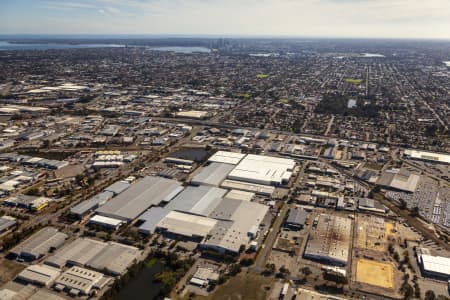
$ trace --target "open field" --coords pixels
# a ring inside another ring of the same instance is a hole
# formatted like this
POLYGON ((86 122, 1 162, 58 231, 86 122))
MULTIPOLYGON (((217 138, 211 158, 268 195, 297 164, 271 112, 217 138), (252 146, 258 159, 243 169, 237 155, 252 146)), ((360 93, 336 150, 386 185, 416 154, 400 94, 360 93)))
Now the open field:
POLYGON ((386 236, 393 235, 394 233, 393 231, 395 228, 394 224, 390 222, 386 222, 385 224, 386 236))
POLYGON ((0 285, 2 285, 11 280, 15 278, 17 274, 18 274, 26 267, 14 261, 3 259, 0 262, 0 285))
POLYGON ((382 263, 364 259, 357 260, 356 281, 376 286, 390 289, 394 288, 393 269, 392 265, 387 263, 382 263))
POLYGON ((363 216, 357 218, 356 236, 355 247, 363 249, 378 251, 382 252, 386 250, 386 240, 388 231, 385 224, 384 219, 372 216, 363 216))
POLYGON ((258 300, 262 300, 266 299, 270 292, 273 279, 264 277, 256 274, 243 272, 243 273, 229 279, 229 281, 223 285, 218 287, 215 292, 208 296, 209 297, 198 296, 194 298, 200 300, 204 299, 225 300, 238 300, 247 299, 258 300))
POLYGON ((258 74, 255 76, 259 79, 264 79, 269 77, 269 75, 268 74, 264 74, 260 73, 262 74, 258 74))

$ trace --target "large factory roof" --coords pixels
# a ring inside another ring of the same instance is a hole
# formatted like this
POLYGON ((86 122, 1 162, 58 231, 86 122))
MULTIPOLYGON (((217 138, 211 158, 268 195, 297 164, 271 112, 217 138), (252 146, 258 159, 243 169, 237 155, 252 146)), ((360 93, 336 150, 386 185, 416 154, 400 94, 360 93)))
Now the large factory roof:
POLYGON ((420 175, 414 174, 406 169, 390 169, 392 170, 387 170, 383 172, 383 173, 378 180, 377 184, 388 188, 408 192, 413 193, 416 189, 420 179, 420 175))
POLYGON ((158 224, 170 211, 164 208, 158 207, 152 207, 142 215, 139 218, 140 221, 143 221, 139 228, 139 231, 146 234, 153 234, 158 224))
POLYGON ((450 155, 448 154, 439 153, 424 151, 409 149, 408 149, 404 151, 405 156, 415 159, 430 161, 435 162, 447 164, 450 164, 450 155))
POLYGON ((126 270, 140 254, 139 249, 129 246, 113 242, 109 242, 107 243, 85 238, 80 238, 75 240, 61 249, 54 255, 46 260, 45 264, 61 268, 67 265, 87 266, 100 271, 106 270, 116 275, 123 274, 126 270))
POLYGON ((249 154, 232 170, 228 176, 229 179, 271 185, 275 185, 282 184, 288 181, 291 176, 296 163, 295 160, 290 159, 267 156, 249 154))
POLYGON ((324 260, 333 264, 346 265, 348 260, 351 226, 351 219, 335 216, 322 214, 319 217, 316 229, 311 231, 304 254, 304 256, 315 259, 324 260))
POLYGON ((56 229, 52 227, 45 227, 12 249, 10 252, 16 255, 30 258, 34 260, 39 258, 48 253, 51 248, 57 248, 61 246, 64 242, 68 236, 65 234, 60 232, 56 229))
POLYGON ((188 237, 200 237, 202 238, 206 236, 216 224, 217 220, 201 216, 193 215, 174 211, 169 212, 163 220, 158 224, 158 228, 162 229, 169 232, 188 237))
POLYGON ((211 212, 221 201, 227 190, 215 187, 203 186, 193 187, 195 186, 189 186, 171 201, 166 207, 166 209, 179 211, 204 216, 208 216, 211 212))
POLYGON ((245 154, 233 152, 222 151, 218 151, 207 160, 211 162, 225 163, 229 164, 234 165, 238 164, 245 156, 245 154))
POLYGON ((176 189, 181 186, 181 183, 174 180, 158 177, 149 176, 142 179, 98 209, 96 210, 98 214, 114 218, 130 221, 136 218, 150 207, 158 205, 170 194, 176 189))
POLYGON ((229 173, 233 170, 234 166, 229 164, 214 162, 202 169, 200 173, 199 173, 192 179, 192 183, 198 185, 202 185, 219 186, 222 181, 226 178, 229 173))

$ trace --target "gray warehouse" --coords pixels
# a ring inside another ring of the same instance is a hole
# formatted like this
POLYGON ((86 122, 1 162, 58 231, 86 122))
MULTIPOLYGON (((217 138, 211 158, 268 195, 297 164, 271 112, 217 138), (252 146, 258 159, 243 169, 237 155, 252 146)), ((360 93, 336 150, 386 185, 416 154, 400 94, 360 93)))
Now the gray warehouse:
POLYGON ((173 191, 181 187, 181 183, 177 181, 160 177, 148 176, 139 181, 123 192, 96 210, 97 214, 130 222, 135 219, 151 206, 156 206, 165 201, 171 201, 167 198, 172 198, 176 196, 173 191))

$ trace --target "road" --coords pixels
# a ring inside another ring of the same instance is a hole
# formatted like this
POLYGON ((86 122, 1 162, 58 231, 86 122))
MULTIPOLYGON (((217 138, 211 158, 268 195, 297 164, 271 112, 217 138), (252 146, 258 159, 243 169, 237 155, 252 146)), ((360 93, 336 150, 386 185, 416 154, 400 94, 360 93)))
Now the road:
POLYGON ((256 272, 261 272, 265 269, 266 262, 271 251, 280 229, 288 211, 288 205, 283 205, 278 214, 267 236, 262 248, 259 253, 257 257, 254 265, 251 269, 256 272))

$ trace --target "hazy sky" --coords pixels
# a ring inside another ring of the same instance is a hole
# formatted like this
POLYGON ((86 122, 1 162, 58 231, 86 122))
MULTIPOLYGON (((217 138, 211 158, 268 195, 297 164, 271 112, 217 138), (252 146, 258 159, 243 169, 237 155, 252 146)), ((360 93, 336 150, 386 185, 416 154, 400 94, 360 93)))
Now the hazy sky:
POLYGON ((259 35, 282 36, 392 37, 413 38, 450 38, 450 0, 67 0, 0 0, 0 34, 169 34, 192 35, 200 34, 217 35, 259 35))

